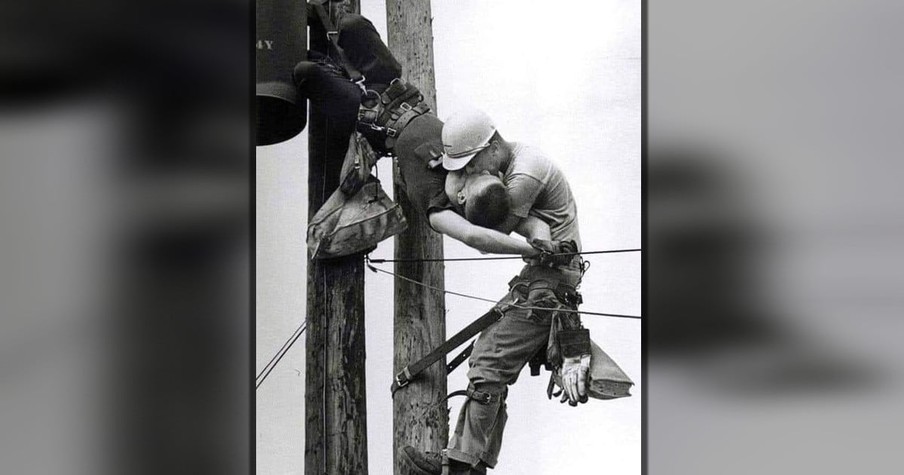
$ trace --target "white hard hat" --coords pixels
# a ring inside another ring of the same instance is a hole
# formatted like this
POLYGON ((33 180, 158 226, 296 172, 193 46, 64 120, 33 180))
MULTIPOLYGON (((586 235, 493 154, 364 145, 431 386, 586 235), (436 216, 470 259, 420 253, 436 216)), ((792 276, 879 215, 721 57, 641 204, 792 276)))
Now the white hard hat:
POLYGON ((475 155, 488 146, 490 140, 496 132, 495 124, 486 113, 478 109, 467 109, 455 113, 447 119, 442 130, 442 140, 444 148, 443 161, 443 167, 451 171, 458 170, 466 166, 475 155))

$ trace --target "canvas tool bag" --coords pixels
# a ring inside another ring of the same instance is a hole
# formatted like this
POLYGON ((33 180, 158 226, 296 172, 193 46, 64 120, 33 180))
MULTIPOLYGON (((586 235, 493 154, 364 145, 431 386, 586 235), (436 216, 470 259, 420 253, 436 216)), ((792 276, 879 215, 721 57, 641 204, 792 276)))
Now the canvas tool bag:
MULTIPOLYGON (((313 259, 335 258, 372 250, 383 240, 404 231, 408 225, 400 207, 390 199, 382 188, 378 179, 369 174, 369 167, 361 167, 362 172, 366 168, 366 174, 351 174, 352 180, 364 182, 358 186, 353 186, 358 189, 347 195, 342 189, 336 189, 308 224, 307 243, 313 259)), ((353 133, 348 153, 342 166, 342 170, 354 170, 356 160, 360 167, 368 158, 361 156, 362 150, 353 133)))

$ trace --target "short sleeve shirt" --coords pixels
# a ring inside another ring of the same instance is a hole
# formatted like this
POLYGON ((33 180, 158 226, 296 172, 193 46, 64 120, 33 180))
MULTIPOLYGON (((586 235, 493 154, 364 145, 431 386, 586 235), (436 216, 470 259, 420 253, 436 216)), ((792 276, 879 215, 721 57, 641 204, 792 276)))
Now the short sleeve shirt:
POLYGON ((550 226, 552 239, 557 240, 575 240, 580 250, 581 244, 577 218, 577 207, 568 183, 563 174, 555 164, 539 149, 518 143, 513 143, 513 157, 507 169, 503 171, 503 180, 508 190, 512 205, 511 213, 521 218, 532 216, 539 218, 550 226))
POLYGON ((413 205, 426 218, 433 212, 454 208, 445 193, 446 170, 440 165, 431 167, 430 162, 435 159, 441 157, 443 149, 441 139, 442 122, 432 114, 424 114, 411 121, 405 128, 398 139, 393 150, 396 155, 406 195, 413 205))

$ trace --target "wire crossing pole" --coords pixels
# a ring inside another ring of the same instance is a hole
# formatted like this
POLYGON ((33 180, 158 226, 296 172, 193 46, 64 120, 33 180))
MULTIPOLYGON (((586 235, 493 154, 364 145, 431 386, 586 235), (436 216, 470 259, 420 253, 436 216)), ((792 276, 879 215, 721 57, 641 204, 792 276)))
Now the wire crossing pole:
MULTIPOLYGON (((308 260, 307 315, 309 322, 306 339, 305 446, 305 475, 367 474, 364 303, 364 272, 362 256, 355 255, 347 258, 324 261, 308 260)), ((309 123, 309 220, 338 186, 340 168, 348 142, 350 130, 345 130, 312 105, 309 123)), ((311 50, 326 54, 328 50, 327 34, 317 21, 309 21, 311 50)), ((349 11, 359 12, 358 0, 343 4, 327 3, 331 11, 348 6, 349 11)))
MULTIPOLYGON (((394 448, 395 475, 404 475, 396 454, 399 448, 407 444, 422 450, 438 451, 446 447, 448 435, 448 411, 431 411, 422 418, 412 421, 412 414, 419 414, 445 396, 447 391, 445 366, 436 364, 424 372, 418 381, 395 393, 393 404, 394 448)), ((419 88, 429 105, 436 111, 436 93, 433 60, 433 44, 430 1, 421 0, 386 0, 388 39, 388 46, 402 66, 405 79, 419 88)), ((445 340, 445 303, 443 294, 430 291, 406 281, 395 279, 394 366, 396 373, 406 364, 417 360, 445 340)), ((395 238, 395 259, 434 259, 443 257, 442 237, 430 229, 423 216, 416 212, 407 197, 397 187, 394 198, 401 205, 409 224, 407 230, 395 238)), ((393 268, 397 274, 444 289, 444 266, 442 262, 396 262, 393 268)))

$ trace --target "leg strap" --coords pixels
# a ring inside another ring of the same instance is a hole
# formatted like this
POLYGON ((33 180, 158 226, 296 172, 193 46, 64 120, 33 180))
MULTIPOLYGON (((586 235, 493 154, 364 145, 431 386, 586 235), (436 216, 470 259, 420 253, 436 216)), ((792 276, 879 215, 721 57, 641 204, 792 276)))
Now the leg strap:
POLYGON ((454 391, 446 396, 442 401, 446 401, 454 397, 461 396, 465 396, 483 405, 486 405, 497 402, 505 398, 506 391, 497 394, 477 390, 471 384, 467 389, 454 391))

